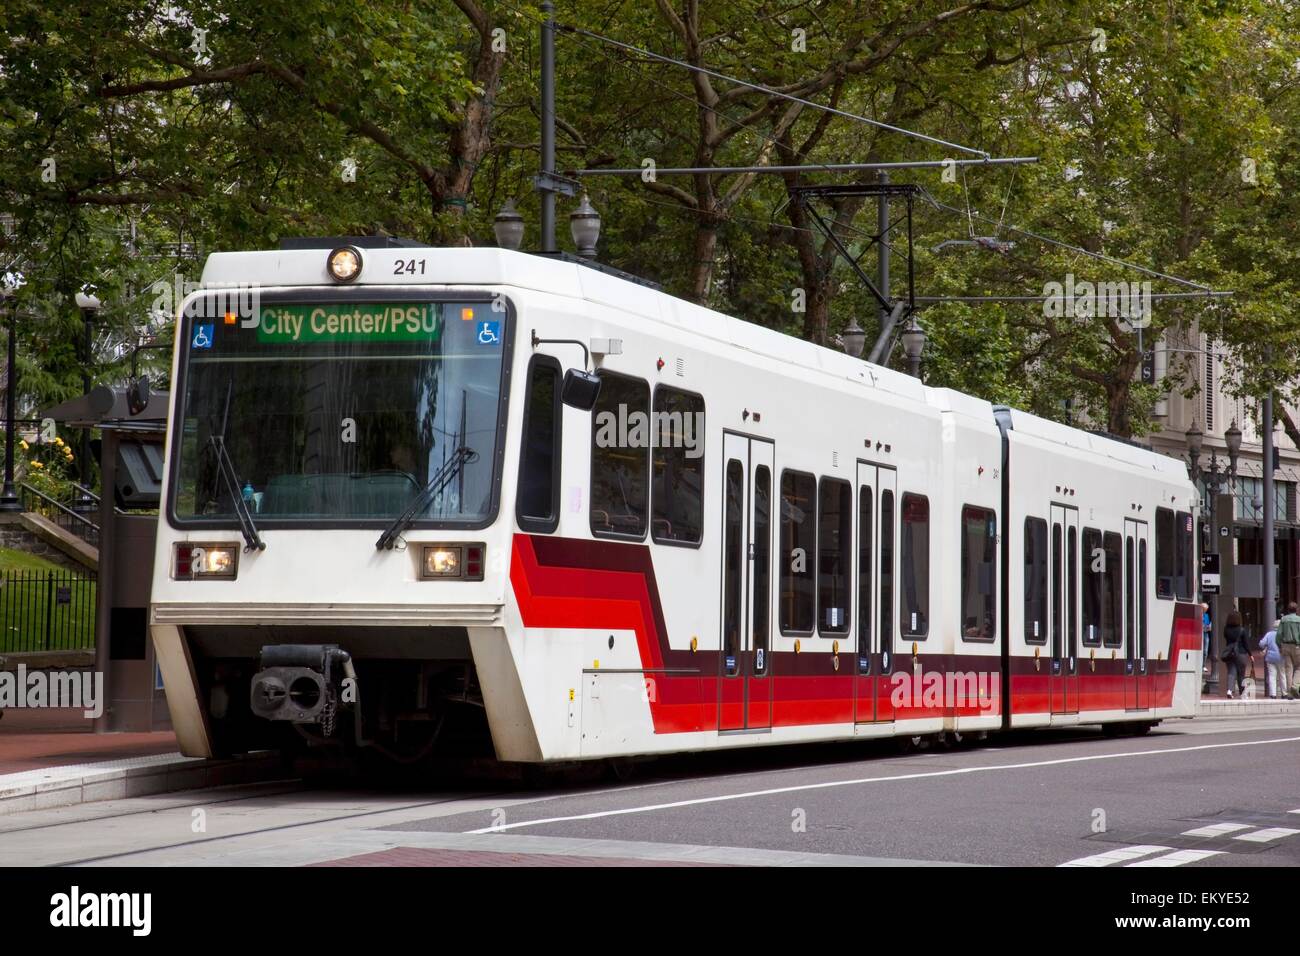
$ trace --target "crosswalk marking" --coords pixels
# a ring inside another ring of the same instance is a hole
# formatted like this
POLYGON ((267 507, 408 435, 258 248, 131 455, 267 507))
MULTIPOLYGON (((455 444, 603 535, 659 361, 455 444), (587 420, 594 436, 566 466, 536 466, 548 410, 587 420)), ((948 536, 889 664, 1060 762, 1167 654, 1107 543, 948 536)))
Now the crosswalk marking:
POLYGON ((1298 829, 1282 827, 1272 827, 1254 831, 1254 832, 1236 835, 1234 839, 1259 843, 1268 842, 1300 832, 1298 829))
POLYGON ((1059 864, 1060 867, 1102 867, 1131 860, 1154 853, 1168 852, 1169 847, 1154 845, 1140 845, 1136 846, 1119 848, 1102 853, 1076 859, 1059 864))
POLYGON ((1165 855, 1149 859, 1141 860, 1127 864, 1128 867, 1176 867, 1220 854, 1223 851, 1203 850, 1179 850, 1165 855))
POLYGON ((1224 835, 1242 830, 1251 829, 1251 825, 1234 823, 1217 823, 1182 832, 1182 836, 1203 837, 1212 837, 1224 835))

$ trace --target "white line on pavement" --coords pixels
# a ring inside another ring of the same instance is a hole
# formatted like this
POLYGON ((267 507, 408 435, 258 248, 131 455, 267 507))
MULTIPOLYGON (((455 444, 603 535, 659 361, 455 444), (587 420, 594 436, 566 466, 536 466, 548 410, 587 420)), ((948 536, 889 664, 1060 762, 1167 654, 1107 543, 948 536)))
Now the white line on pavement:
POLYGON ((1238 835, 1233 839, 1259 843, 1268 842, 1300 832, 1300 830, 1282 827, 1272 827, 1238 835))
POLYGON ((1128 867, 1176 867, 1220 854, 1224 851, 1202 850, 1180 850, 1163 856, 1142 860, 1127 864, 1128 867))
POLYGON ((1100 754, 1012 764, 978 766, 887 776, 840 780, 697 798, 672 802, 523 821, 466 831, 472 833, 490 833, 557 823, 571 822, 672 809, 751 798, 875 783, 883 783, 987 772, 1045 767, 1104 760, 1143 757, 1260 745, 1300 742, 1300 736, 1256 741, 1246 741, 1106 754, 1100 754))
POLYGON ((1168 851, 1172 848, 1156 845, 1140 845, 1136 846, 1119 848, 1090 856, 1074 859, 1058 865, 1060 867, 1101 867, 1134 859, 1154 853, 1168 851))
POLYGON ((1182 836, 1203 837, 1213 837, 1244 830, 1251 829, 1251 825, 1234 823, 1217 823, 1182 832, 1182 836))

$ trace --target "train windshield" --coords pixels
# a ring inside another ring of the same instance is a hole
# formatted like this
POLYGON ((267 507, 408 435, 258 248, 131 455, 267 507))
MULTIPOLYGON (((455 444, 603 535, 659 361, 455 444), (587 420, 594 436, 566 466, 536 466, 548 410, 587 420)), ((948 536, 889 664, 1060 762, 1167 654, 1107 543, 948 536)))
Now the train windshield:
POLYGON ((428 503, 415 519, 440 523, 481 525, 491 521, 508 319, 489 302, 413 302, 261 303, 246 315, 215 313, 200 300, 186 322, 177 435, 178 463, 170 498, 178 520, 234 520, 236 492, 260 526, 286 522, 347 522, 392 519, 428 490, 428 503), (223 443, 236 478, 223 475, 219 446, 223 443))

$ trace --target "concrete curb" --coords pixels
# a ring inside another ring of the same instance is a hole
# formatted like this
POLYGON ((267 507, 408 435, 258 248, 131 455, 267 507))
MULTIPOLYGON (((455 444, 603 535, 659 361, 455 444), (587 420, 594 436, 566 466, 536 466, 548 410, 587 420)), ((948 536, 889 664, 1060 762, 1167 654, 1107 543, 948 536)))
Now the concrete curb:
POLYGON ((1197 717, 1237 717, 1242 716, 1251 717, 1285 715, 1300 717, 1300 700, 1274 700, 1257 698, 1245 700, 1217 700, 1207 701, 1203 700, 1198 704, 1197 717))
POLYGON ((175 791, 264 781, 282 768, 280 756, 274 752, 261 752, 237 758, 213 760, 168 754, 46 768, 0 776, 0 815, 71 806, 103 800, 121 799, 175 791))

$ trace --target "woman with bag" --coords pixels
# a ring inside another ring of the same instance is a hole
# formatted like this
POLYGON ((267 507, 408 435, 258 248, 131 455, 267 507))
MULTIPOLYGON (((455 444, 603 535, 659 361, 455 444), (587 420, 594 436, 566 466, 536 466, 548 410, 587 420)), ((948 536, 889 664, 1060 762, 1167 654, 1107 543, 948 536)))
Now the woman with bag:
POLYGON ((1252 656, 1247 643, 1247 632, 1243 626, 1240 613, 1235 609, 1227 616, 1224 634, 1224 647, 1219 658, 1227 665, 1227 697, 1240 696, 1244 686, 1244 680, 1249 672, 1252 656))

